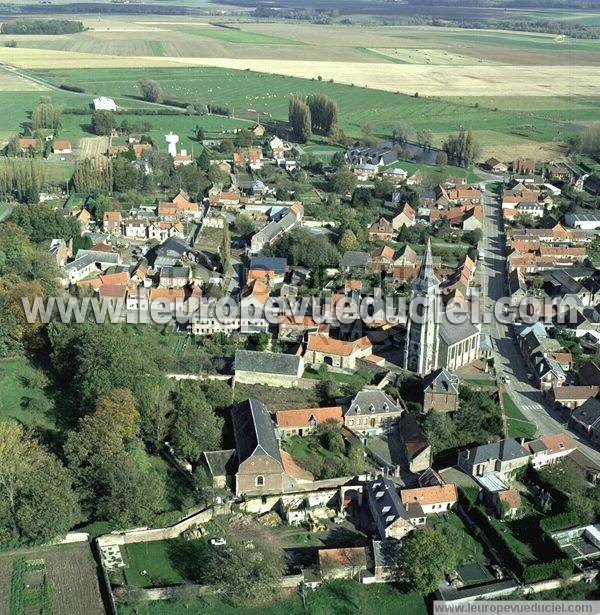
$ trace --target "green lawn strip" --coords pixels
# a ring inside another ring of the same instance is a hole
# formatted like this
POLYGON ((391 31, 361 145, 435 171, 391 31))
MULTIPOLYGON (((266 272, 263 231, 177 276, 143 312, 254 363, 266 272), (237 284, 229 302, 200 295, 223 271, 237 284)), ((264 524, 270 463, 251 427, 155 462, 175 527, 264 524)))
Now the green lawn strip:
POLYGON ((528 439, 535 436, 536 430, 535 425, 526 419, 512 398, 508 393, 504 393, 503 398, 504 411, 507 418, 508 430, 508 436, 515 438, 524 438, 528 439))
POLYGON ((139 587, 173 585, 182 583, 186 580, 173 565, 169 555, 169 551, 175 541, 165 540, 130 544, 122 547, 126 566, 124 573, 128 585, 139 587))

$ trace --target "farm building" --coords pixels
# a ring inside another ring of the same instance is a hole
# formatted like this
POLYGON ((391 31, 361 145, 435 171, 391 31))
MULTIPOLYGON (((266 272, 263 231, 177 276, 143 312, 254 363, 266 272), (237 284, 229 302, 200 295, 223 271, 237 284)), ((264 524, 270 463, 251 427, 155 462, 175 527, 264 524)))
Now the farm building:
POLYGON ((94 110, 117 111, 117 106, 114 100, 110 98, 104 96, 100 96, 93 100, 93 104, 94 110))

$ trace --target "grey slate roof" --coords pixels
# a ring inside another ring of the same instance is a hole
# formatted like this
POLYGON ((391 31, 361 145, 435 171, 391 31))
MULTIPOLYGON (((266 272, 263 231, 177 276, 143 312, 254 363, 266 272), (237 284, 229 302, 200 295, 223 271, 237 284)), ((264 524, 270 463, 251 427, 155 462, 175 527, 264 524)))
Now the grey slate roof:
POLYGON ((244 371, 271 374, 297 376, 300 364, 301 358, 295 355, 262 351, 236 350, 234 362, 234 367, 235 371, 244 371))
MULTIPOLYGON (((440 319, 439 333, 442 339, 449 347, 471 337, 479 332, 479 330, 475 324, 471 323, 468 316, 464 320, 464 322, 451 322, 450 317, 445 312, 440 319)), ((449 313, 453 315, 452 309, 449 313)))
POLYGON ((366 482, 364 486, 370 500, 373 504, 379 518, 379 522, 383 527, 387 527, 399 518, 409 521, 411 517, 402 504, 394 482, 389 478, 382 476, 378 476, 377 478, 366 482))
POLYGON ((357 268, 366 266, 370 258, 368 252, 352 251, 346 251, 340 261, 340 269, 346 269, 357 268))
POLYGON ((431 241, 429 237, 428 240, 426 250, 418 277, 413 281, 412 286, 413 290, 417 292, 424 292, 431 288, 439 285, 440 283, 439 279, 435 276, 433 269, 433 261, 431 247, 431 241))
POLYGON ((402 410, 390 396, 383 392, 375 390, 373 391, 368 390, 357 393, 351 402, 345 413, 346 416, 350 416, 376 414, 384 414, 401 412, 402 410))
POLYGON ((277 274, 281 274, 285 273, 287 266, 287 259, 282 257, 274 257, 262 256, 258 255, 251 258, 250 264, 249 268, 253 270, 256 269, 260 270, 273 271, 277 274))
POLYGON ((429 390, 436 393, 450 393, 458 395, 459 379, 443 367, 432 372, 423 378, 423 390, 429 390))
POLYGON ((596 398, 590 398, 579 407, 572 412, 572 419, 584 425, 591 427, 600 424, 600 399, 596 398))
POLYGON ((204 456, 208 467, 213 477, 222 476, 230 476, 235 474, 235 449, 228 449, 230 450, 208 451, 204 452, 204 456))
POLYGON ((163 277, 170 278, 176 278, 178 277, 187 279, 189 276, 190 268, 185 266, 176 267, 172 266, 165 266, 160 268, 160 272, 159 274, 162 279, 163 277))
POLYGON ((507 461, 521 458, 529 456, 528 452, 513 438, 508 438, 501 441, 480 446, 471 449, 469 459, 474 465, 493 459, 497 459, 501 461, 507 461))
POLYGON ((238 463, 242 463, 249 458, 255 456, 269 456, 282 464, 280 452, 275 433, 275 428, 271 418, 265 406, 258 400, 251 398, 231 409, 231 413, 238 463))
POLYGON ((118 264, 119 259, 119 255, 116 253, 100 251, 84 250, 79 250, 74 261, 65 265, 65 271, 78 271, 96 262, 107 264, 118 264))

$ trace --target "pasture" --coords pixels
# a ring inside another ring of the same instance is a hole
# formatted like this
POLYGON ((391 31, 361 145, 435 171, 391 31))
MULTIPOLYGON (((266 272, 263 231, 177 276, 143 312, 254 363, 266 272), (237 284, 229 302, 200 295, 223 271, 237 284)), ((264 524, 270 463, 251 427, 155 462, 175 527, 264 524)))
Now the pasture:
POLYGON ((185 29, 185 33, 214 39, 231 43, 249 44, 270 45, 296 45, 301 44, 300 42, 279 37, 246 31, 238 29, 221 27, 203 27, 199 28, 185 29))
MULTIPOLYGON (((76 543, 78 544, 23 549, 0 554, 0 613, 10 613, 11 580, 14 563, 24 556, 28 560, 43 560, 51 591, 52 612, 56 615, 103 615, 104 609, 99 587, 95 563, 88 543, 76 543)), ((28 614, 34 611, 26 610, 28 614)))
MULTIPOLYGON (((436 143, 441 143, 449 133, 463 124, 474 130, 485 149, 485 154, 500 146, 510 158, 517 151, 542 157, 556 155, 556 139, 569 132, 582 129, 578 122, 599 118, 600 98, 584 97, 571 103, 560 97, 507 97, 508 103, 498 107, 505 99, 501 97, 471 97, 451 99, 418 97, 315 80, 303 80, 270 74, 207 67, 203 68, 190 67, 174 69, 126 69, 118 70, 100 69, 91 73, 85 70, 55 70, 33 71, 33 75, 54 84, 66 82, 83 87, 89 95, 104 94, 123 100, 126 105, 133 106, 131 97, 139 95, 138 82, 142 77, 159 81, 166 97, 229 106, 239 116, 254 120, 258 111, 264 121, 286 121, 289 97, 294 94, 324 93, 335 99, 340 107, 340 122, 345 131, 354 136, 360 135, 362 126, 370 125, 378 136, 389 136, 397 122, 406 122, 415 130, 426 128, 432 130, 436 143)), ((241 120, 211 116, 199 118, 192 116, 148 116, 154 132, 162 140, 161 130, 169 128, 185 136, 198 123, 211 133, 237 126, 248 125, 241 120)), ((66 128, 74 133, 85 130, 89 116, 65 116, 66 128), (71 128, 70 121, 81 125, 71 128)))

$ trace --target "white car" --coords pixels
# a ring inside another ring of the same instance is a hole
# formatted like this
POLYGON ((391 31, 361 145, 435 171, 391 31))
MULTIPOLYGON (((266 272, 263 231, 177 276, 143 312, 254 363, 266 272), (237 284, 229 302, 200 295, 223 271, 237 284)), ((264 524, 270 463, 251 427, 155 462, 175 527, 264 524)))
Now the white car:
POLYGON ((225 539, 221 537, 217 537, 210 540, 210 544, 213 546, 224 546, 226 545, 226 541, 225 539))

